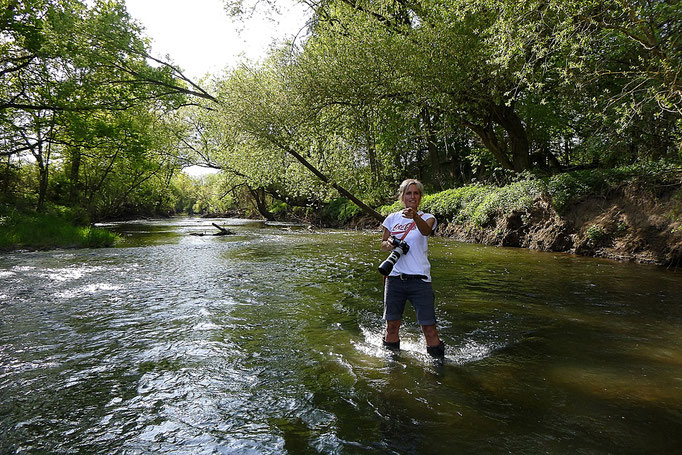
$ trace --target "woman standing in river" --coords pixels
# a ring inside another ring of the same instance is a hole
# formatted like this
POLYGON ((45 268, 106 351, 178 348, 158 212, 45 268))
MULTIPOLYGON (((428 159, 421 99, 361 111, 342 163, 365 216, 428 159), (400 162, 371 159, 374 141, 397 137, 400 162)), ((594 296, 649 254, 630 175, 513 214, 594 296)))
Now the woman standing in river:
POLYGON ((427 256, 427 238, 436 226, 436 220, 434 216, 418 210, 423 193, 423 184, 416 179, 406 179, 399 187, 399 198, 405 209, 388 215, 382 224, 383 230, 381 247, 382 251, 392 251, 394 247, 389 238, 403 239, 409 246, 409 251, 398 259, 385 282, 384 293, 384 318, 386 322, 386 331, 383 341, 384 346, 394 351, 400 348, 399 332, 406 301, 410 301, 416 312, 418 321, 426 340, 428 354, 437 358, 444 358, 444 343, 439 339, 437 331, 434 304, 434 295, 431 284, 430 265, 427 256))

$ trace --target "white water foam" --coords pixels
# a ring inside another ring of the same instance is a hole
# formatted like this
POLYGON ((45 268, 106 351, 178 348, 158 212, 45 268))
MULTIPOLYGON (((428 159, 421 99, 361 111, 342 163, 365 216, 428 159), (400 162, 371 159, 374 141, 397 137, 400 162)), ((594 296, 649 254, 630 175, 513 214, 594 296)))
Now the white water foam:
POLYGON ((70 289, 54 294, 59 298, 68 299, 85 295, 94 294, 104 291, 114 291, 119 290, 124 288, 119 285, 115 285, 107 283, 95 283, 71 289, 70 289))
MULTIPOLYGON (((479 361, 489 356, 498 346, 484 344, 468 339, 463 345, 457 346, 448 346, 446 343, 446 353, 445 360, 458 364, 462 364, 479 361)), ((383 347, 383 332, 377 332, 365 327, 360 327, 364 340, 360 342, 353 342, 353 344, 358 351, 366 355, 384 358, 387 354, 387 349, 383 347)), ((400 352, 422 360, 429 361, 433 359, 427 354, 425 342, 422 338, 415 338, 407 336, 403 334, 400 341, 400 352)))
POLYGON ((496 346, 482 344, 472 340, 467 340, 464 345, 455 348, 453 355, 451 358, 455 363, 462 364, 468 363, 481 360, 489 356, 496 346))

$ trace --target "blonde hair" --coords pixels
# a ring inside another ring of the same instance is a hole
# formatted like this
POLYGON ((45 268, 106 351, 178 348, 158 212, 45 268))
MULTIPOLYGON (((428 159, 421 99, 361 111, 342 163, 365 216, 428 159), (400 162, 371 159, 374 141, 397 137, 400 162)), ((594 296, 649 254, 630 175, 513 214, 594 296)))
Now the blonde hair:
POLYGON ((405 179, 401 184, 399 188, 398 200, 404 205, 403 201, 403 197, 407 189, 412 184, 416 185, 419 192, 422 197, 424 193, 424 186, 419 180, 415 179, 405 179))

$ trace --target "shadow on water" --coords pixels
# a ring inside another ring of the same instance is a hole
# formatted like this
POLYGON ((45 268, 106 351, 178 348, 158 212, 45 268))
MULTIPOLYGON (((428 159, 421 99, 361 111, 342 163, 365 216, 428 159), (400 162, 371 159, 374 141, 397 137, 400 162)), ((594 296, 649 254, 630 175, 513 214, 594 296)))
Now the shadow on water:
POLYGON ((218 221, 236 233, 228 237, 190 236, 192 232, 212 232, 211 221, 190 218, 124 223, 113 227, 125 237, 117 249, 11 254, 0 257, 0 415, 0 452, 169 453, 570 453, 669 452, 682 442, 677 430, 682 422, 682 310, 679 304, 682 285, 679 274, 657 268, 520 250, 467 245, 436 237, 429 241, 441 336, 447 344, 446 362, 436 363, 428 357, 412 309, 406 310, 400 353, 390 353, 381 347, 382 282, 375 268, 383 258, 376 233, 326 231, 310 232, 297 226, 260 224, 228 219, 218 221))

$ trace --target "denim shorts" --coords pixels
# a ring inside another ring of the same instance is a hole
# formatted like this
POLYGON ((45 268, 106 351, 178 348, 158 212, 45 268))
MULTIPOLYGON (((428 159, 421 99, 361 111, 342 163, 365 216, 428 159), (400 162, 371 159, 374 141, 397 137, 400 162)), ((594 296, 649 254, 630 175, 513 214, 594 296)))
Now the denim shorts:
POLYGON ((386 320, 401 320, 403 316, 406 300, 409 300, 416 312, 417 320, 420 325, 435 325, 436 323, 434 304, 435 298, 431 283, 417 278, 403 279, 399 276, 389 276, 386 280, 384 290, 384 313, 383 318, 386 320))

